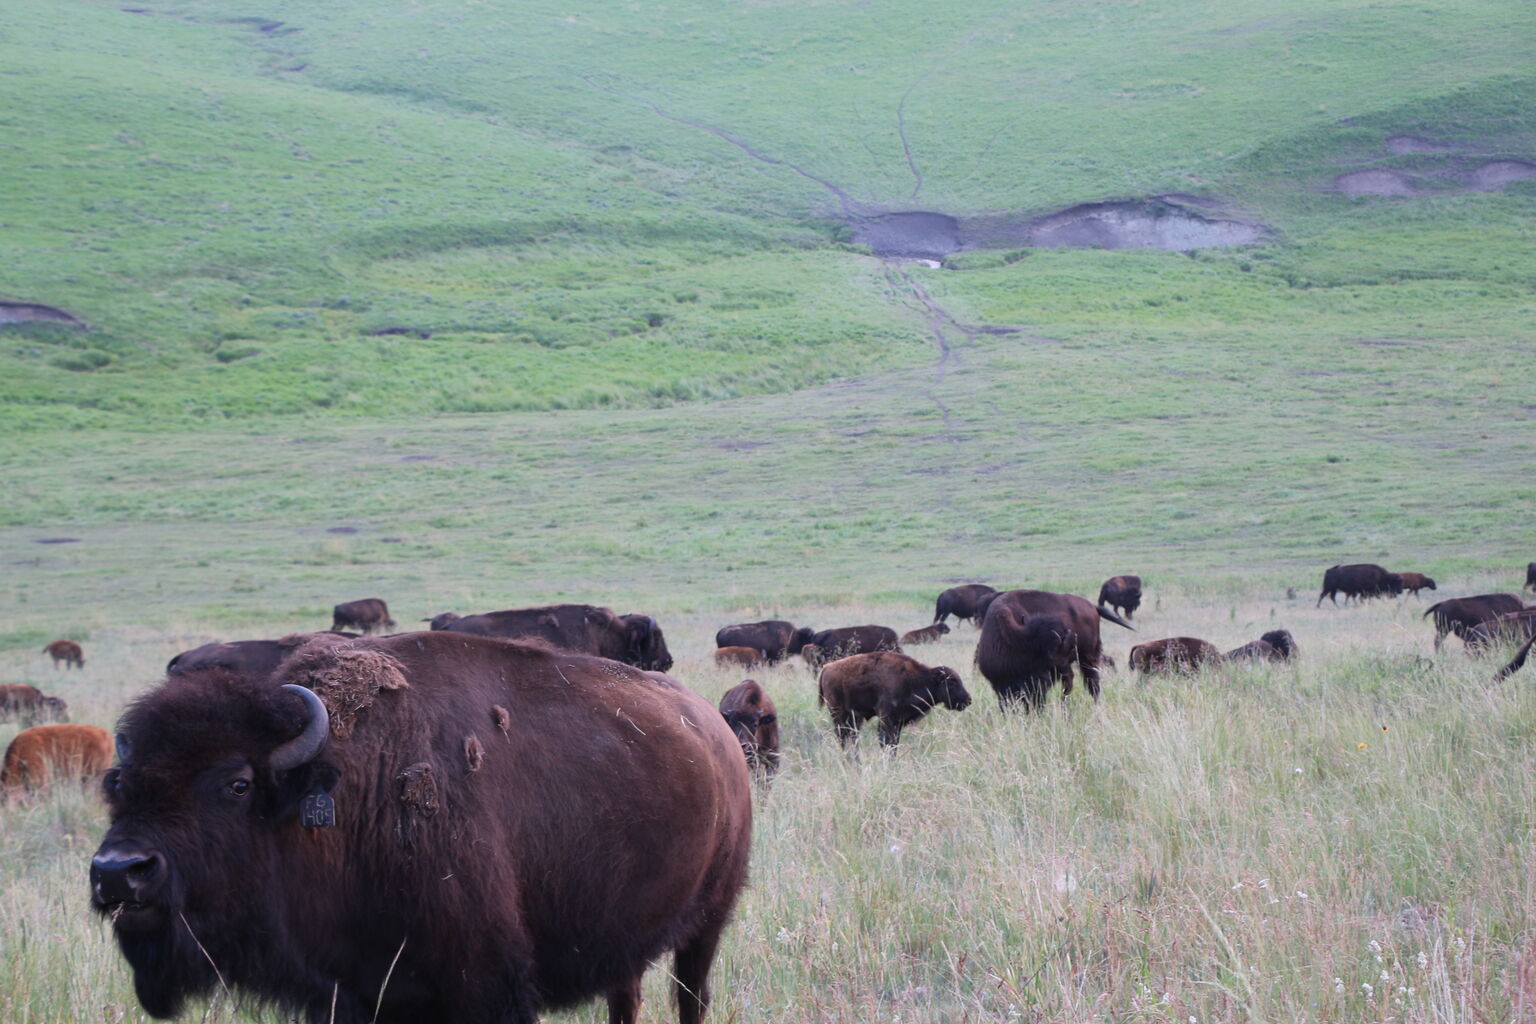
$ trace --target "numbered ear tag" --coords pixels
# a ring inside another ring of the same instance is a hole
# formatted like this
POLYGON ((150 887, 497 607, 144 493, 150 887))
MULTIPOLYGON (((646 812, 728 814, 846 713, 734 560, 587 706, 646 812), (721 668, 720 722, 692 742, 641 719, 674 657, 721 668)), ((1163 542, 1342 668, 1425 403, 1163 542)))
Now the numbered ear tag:
POLYGON ((303 828, 325 828, 334 827, 336 822, 334 800, 324 791, 317 790, 305 796, 300 802, 300 821, 303 828))

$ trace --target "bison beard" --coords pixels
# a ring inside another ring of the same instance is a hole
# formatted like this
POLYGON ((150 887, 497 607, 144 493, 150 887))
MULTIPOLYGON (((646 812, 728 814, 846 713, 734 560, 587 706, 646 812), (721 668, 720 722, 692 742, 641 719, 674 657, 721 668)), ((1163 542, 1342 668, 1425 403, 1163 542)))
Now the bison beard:
POLYGON ((534 1022, 539 1012, 606 995, 614 1021, 631 1022, 638 1011, 641 975, 650 961, 673 949, 680 1017, 691 1024, 703 1015, 713 954, 745 875, 750 831, 750 783, 739 745, 715 708, 663 675, 648 676, 611 661, 450 632, 379 639, 316 639, 264 681, 214 669, 171 679, 130 706, 122 721, 121 765, 104 782, 113 823, 93 863, 93 905, 111 921, 145 1009, 159 1018, 179 1013, 185 1001, 225 986, 316 1022, 534 1022), (285 682, 319 693, 329 712, 329 741, 317 757, 290 767, 273 767, 274 751, 304 732, 310 715, 285 682), (336 797, 337 828, 304 830, 294 818, 300 798, 319 789, 336 797), (464 772, 466 739, 494 724, 475 772, 464 772))

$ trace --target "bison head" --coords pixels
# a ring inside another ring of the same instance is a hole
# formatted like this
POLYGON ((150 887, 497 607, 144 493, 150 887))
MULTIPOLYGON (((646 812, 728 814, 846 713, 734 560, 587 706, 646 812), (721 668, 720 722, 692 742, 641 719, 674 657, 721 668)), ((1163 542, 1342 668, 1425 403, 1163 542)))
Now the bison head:
POLYGON ((421 620, 429 623, 429 630, 441 630, 446 629, 448 625, 460 618, 459 614, 452 612, 444 612, 430 618, 421 620))
POLYGON ((1041 615, 1030 618, 1024 626, 1022 646, 1037 666, 1039 675, 1048 676, 1052 682, 1064 672, 1070 672, 1076 652, 1077 637, 1065 621, 1056 616, 1041 615))
POLYGON ((290 822, 304 794, 333 787, 340 771, 316 759, 330 736, 326 707, 312 691, 293 685, 278 687, 221 671, 171 679, 133 704, 124 715, 118 737, 119 762, 102 780, 112 823, 90 866, 92 908, 111 922, 120 949, 134 971, 136 992, 146 1011, 159 1018, 178 1014, 186 997, 208 994, 220 981, 272 972, 306 972, 304 964, 273 963, 273 953, 255 953, 242 938, 254 934, 284 934, 289 927, 275 916, 282 899, 279 847, 298 826, 290 822))
POLYGON ((62 698, 50 696, 42 698, 41 717, 46 721, 65 723, 69 721, 67 702, 62 698))
POLYGON ((632 614, 622 616, 621 620, 625 633, 625 661, 644 670, 666 672, 672 667, 673 661, 665 642, 661 629, 654 618, 646 615, 632 614))
POLYGON ((745 707, 722 712, 722 716, 737 738, 749 764, 755 764, 757 760, 759 729, 773 724, 777 721, 776 714, 752 707, 745 707))
POLYGON ((958 674, 951 668, 941 666, 934 669, 930 684, 930 690, 936 703, 941 703, 950 710, 959 711, 963 710, 971 704, 972 698, 964 686, 958 674))
POLYGON ((802 627, 794 631, 787 648, 788 654, 800 654, 806 646, 814 640, 815 630, 810 627, 802 627))

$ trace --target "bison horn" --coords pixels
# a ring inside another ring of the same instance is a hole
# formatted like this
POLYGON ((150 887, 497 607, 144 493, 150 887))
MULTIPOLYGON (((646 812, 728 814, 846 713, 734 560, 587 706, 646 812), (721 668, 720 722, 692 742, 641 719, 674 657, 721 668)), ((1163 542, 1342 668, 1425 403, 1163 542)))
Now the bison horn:
POLYGON ((125 734, 118 732, 115 736, 115 745, 117 758, 120 764, 129 762, 131 755, 131 745, 125 734))
POLYGON ((329 716, 325 705, 314 692, 304 687, 293 684, 284 684, 282 688, 301 697, 306 704, 309 714, 305 727, 299 735, 276 748, 270 756, 269 762, 273 771, 285 771, 309 762, 319 753, 329 736, 329 716))

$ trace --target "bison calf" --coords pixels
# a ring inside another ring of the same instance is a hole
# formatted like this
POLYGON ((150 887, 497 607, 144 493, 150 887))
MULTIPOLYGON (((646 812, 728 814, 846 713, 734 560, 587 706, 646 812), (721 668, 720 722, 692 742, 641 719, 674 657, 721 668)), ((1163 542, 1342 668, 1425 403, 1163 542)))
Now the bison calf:
POLYGON ((950 628, 945 624, 941 622, 921 628, 908 631, 900 637, 900 645, 904 647, 938 642, 940 638, 950 632, 950 628))
POLYGON ((747 679, 726 692, 721 698, 719 706, 720 712, 740 743, 748 766, 755 772, 760 771, 770 780, 779 767, 779 730, 774 703, 755 680, 747 679))
POLYGON ((1157 640, 1133 646, 1130 652, 1129 661, 1131 669, 1144 673, 1174 672, 1193 673, 1203 665, 1216 663, 1222 660, 1222 653, 1214 645, 1202 639, 1182 636, 1157 640))
POLYGON ((1108 579, 1101 585, 1097 605, 1112 608, 1124 615, 1127 619, 1131 619, 1141 603, 1142 594, 1140 576, 1127 574, 1114 576, 1108 579))
POLYGON ((103 773, 112 765, 113 742, 105 729, 91 725, 54 724, 33 726, 20 732, 7 748, 0 772, 0 789, 8 795, 45 788, 56 780, 72 779, 90 781, 103 773))
POLYGON ((970 705, 971 698, 955 670, 942 666, 931 668, 906 655, 892 651, 879 651, 847 657, 827 665, 820 674, 818 701, 827 707, 840 743, 844 745, 856 739, 865 720, 877 718, 881 746, 897 746, 903 729, 921 719, 937 704, 959 712, 970 705))
POLYGON ((2 684, 0 688, 0 721, 15 721, 25 726, 41 721, 65 722, 68 718, 66 702, 61 698, 45 696, 40 690, 28 684, 2 684))
POLYGON ((1227 652, 1224 656, 1227 661, 1246 660, 1281 662, 1293 660, 1298 651, 1294 638, 1288 631, 1282 629, 1266 632, 1261 638, 1227 652))
POLYGON ((1410 591, 1417 597, 1421 589, 1438 590, 1435 581, 1431 578, 1421 573, 1415 572, 1402 572, 1397 574, 1401 580, 1403 590, 1410 591))
POLYGON ((390 630, 395 628, 396 623, 390 615, 386 602, 377 598, 367 598, 336 604, 333 609, 333 623, 330 630, 335 631, 356 629, 365 634, 380 630, 390 630))
POLYGON ((81 645, 71 640, 60 639, 51 642, 43 649, 52 659, 55 669, 62 665, 68 667, 83 668, 83 653, 81 645))
POLYGON ((716 649, 714 653, 714 660, 716 665, 722 667, 737 666, 745 668, 751 668, 766 664, 768 660, 764 653, 755 647, 741 646, 724 646, 716 649))

